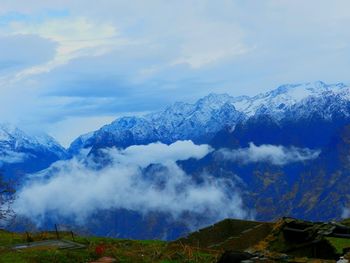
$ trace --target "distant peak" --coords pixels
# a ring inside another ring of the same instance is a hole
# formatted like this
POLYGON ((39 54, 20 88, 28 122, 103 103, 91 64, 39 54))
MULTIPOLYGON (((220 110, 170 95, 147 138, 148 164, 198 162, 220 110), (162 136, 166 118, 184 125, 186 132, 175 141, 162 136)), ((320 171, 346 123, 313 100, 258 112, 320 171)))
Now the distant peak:
POLYGON ((221 94, 211 93, 206 96, 198 100, 196 104, 206 104, 204 105, 213 104, 217 104, 221 105, 233 99, 234 98, 225 93, 221 94))
POLYGON ((231 98, 231 96, 226 93, 209 93, 208 95, 202 98, 202 99, 206 100, 205 99, 209 100, 214 99, 231 98))
POLYGON ((10 133, 14 133, 12 132, 17 131, 19 130, 18 127, 17 128, 14 124, 7 122, 2 122, 4 123, 0 123, 0 129, 1 129, 10 133))
POLYGON ((293 84, 284 84, 280 86, 279 86, 275 89, 268 92, 266 94, 270 96, 275 96, 283 94, 290 92, 294 90, 306 90, 312 93, 316 93, 323 92, 323 91, 336 89, 348 87, 349 86, 343 83, 329 84, 319 80, 318 81, 301 83, 293 84))
POLYGON ((340 88, 344 88, 349 86, 344 83, 338 83, 334 85, 338 86, 340 88))
POLYGON ((316 86, 323 86, 321 87, 326 86, 328 85, 324 82, 319 80, 317 82, 316 80, 313 84, 316 86))
POLYGON ((289 90, 297 87, 303 85, 301 84, 285 84, 278 86, 276 89, 272 90, 269 92, 268 93, 272 95, 277 95, 279 94, 288 92, 289 90))

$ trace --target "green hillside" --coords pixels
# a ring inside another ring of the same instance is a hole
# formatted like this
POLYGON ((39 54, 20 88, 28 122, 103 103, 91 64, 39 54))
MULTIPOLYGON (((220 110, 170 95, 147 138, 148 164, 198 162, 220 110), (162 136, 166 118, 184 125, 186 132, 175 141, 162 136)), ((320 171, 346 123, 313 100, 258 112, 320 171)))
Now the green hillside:
MULTIPOLYGON (((139 262, 158 262, 162 263, 181 262, 216 262, 221 252, 222 251, 196 248, 191 246, 152 240, 145 240, 141 241, 93 237, 74 237, 75 242, 84 245, 84 248, 74 249, 60 249, 54 246, 41 246, 18 250, 11 248, 17 244, 26 244, 28 239, 27 234, 12 233, 0 230, 0 263, 29 262, 45 262, 49 263, 60 262, 70 262, 75 263, 82 262, 92 262, 97 260, 102 257, 110 257, 114 259, 118 262, 132 263, 139 262)), ((30 241, 52 240, 56 238, 55 232, 43 232, 29 235, 30 241)), ((60 236, 62 240, 68 240, 72 241, 72 237, 70 233, 60 232, 60 236)))
POLYGON ((227 219, 213 225, 192 233, 186 237, 182 238, 177 241, 187 245, 205 248, 211 248, 225 250, 244 250, 264 239, 271 231, 274 224, 261 222, 231 219, 227 219))

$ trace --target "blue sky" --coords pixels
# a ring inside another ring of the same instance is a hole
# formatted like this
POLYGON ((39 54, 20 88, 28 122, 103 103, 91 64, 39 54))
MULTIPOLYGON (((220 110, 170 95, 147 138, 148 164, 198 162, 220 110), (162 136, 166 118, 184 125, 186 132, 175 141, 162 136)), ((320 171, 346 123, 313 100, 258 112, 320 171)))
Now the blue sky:
POLYGON ((24 1, 10 0, 0 0, 0 109, 1 121, 9 121, 30 130, 39 129, 48 132, 65 145, 80 134, 95 129, 121 115, 140 114, 161 108, 178 100, 192 101, 211 92, 228 93, 232 95, 253 94, 271 89, 280 84, 321 80, 328 82, 349 82, 350 54, 350 2, 346 0, 296 0, 292 1, 280 0, 223 0, 219 1, 193 0, 164 1, 156 0, 141 1, 101 0, 64 0, 56 1, 28 0, 24 1))

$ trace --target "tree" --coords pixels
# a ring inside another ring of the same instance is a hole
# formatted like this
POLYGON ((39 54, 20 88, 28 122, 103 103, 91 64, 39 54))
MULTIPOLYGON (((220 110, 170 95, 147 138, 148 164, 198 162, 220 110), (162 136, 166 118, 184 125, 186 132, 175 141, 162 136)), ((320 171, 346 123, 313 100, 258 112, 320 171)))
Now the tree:
POLYGON ((4 179, 2 175, 0 173, 0 226, 7 222, 9 220, 14 217, 14 212, 11 207, 12 204, 14 200, 15 189, 13 187, 13 183, 9 181, 4 179))

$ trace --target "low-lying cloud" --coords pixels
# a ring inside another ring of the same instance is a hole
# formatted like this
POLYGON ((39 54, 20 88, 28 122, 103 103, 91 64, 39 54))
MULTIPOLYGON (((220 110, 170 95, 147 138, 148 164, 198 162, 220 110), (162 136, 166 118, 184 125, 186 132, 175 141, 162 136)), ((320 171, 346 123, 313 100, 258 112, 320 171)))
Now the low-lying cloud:
POLYGON ((169 145, 158 143, 140 146, 132 146, 123 150, 112 148, 103 150, 103 155, 108 158, 108 165, 102 168, 96 168, 96 164, 91 158, 81 160, 75 157, 71 160, 54 163, 48 170, 37 175, 34 181, 24 186, 19 192, 14 207, 17 214, 27 216, 39 222, 50 216, 74 217, 80 222, 98 210, 123 209, 135 211, 145 214, 149 212, 163 212, 169 214, 175 219, 187 212, 206 215, 212 222, 228 217, 243 218, 249 217, 248 212, 244 209, 239 191, 235 189, 233 182, 203 174, 203 182, 199 183, 194 181, 193 177, 185 173, 175 161, 192 158, 200 159, 213 150, 207 145, 196 145, 191 141, 179 141, 169 145))
POLYGON ((350 209, 346 207, 344 208, 343 209, 342 213, 341 218, 346 219, 350 218, 350 209))
POLYGON ((319 156, 320 152, 319 150, 314 150, 307 148, 300 148, 292 146, 291 147, 287 147, 279 145, 275 145, 265 144, 258 146, 251 142, 247 148, 233 149, 223 149, 219 150, 216 154, 224 159, 243 163, 244 164, 262 162, 267 162, 272 164, 282 166, 290 163, 299 162, 316 159, 319 156))
POLYGON ((24 153, 11 151, 10 150, 6 150, 4 151, 0 151, 0 166, 4 163, 12 164, 15 163, 20 163, 26 160, 29 156, 29 155, 24 153))
POLYGON ((120 164, 130 165, 132 166, 136 165, 142 168, 144 168, 151 164, 169 164, 174 163, 177 161, 186 160, 191 158, 200 159, 213 150, 207 145, 196 145, 191 141, 178 141, 170 145, 168 145, 161 143, 153 143, 146 145, 134 145, 127 148, 121 151, 116 148, 101 150, 113 159, 113 163, 120 164))

